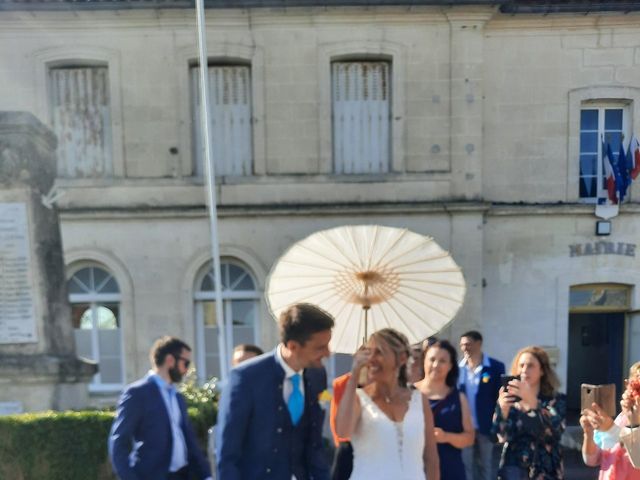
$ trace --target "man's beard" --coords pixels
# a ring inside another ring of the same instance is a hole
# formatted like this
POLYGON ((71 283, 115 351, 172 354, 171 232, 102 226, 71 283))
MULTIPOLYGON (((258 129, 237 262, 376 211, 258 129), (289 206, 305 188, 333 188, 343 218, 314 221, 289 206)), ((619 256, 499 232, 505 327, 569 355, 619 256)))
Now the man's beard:
POLYGON ((173 383, 179 383, 182 381, 183 375, 182 375, 177 367, 171 367, 168 372, 170 378, 173 383))

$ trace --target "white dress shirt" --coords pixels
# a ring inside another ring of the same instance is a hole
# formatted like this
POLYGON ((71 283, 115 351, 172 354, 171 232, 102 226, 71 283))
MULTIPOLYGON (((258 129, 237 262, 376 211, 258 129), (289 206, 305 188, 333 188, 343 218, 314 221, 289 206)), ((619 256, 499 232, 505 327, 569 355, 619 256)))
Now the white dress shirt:
POLYGON ((293 386, 292 387, 291 377, 297 373, 300 374, 301 380, 300 378, 299 387, 303 397, 304 398, 305 391, 303 377, 304 369, 297 372, 285 362, 281 352, 282 345, 278 345, 276 352, 276 359, 285 372, 285 377, 283 381, 283 397, 285 404, 288 404, 288 400, 290 395, 291 395, 293 386))
POLYGON ((172 387, 175 391, 175 386, 168 383, 158 375, 154 373, 151 377, 158 387, 162 395, 170 420, 172 434, 173 440, 172 445, 173 445, 169 470, 175 472, 188 465, 188 457, 186 443, 181 426, 182 418, 181 412, 177 400, 176 394, 171 395, 171 391, 172 387))

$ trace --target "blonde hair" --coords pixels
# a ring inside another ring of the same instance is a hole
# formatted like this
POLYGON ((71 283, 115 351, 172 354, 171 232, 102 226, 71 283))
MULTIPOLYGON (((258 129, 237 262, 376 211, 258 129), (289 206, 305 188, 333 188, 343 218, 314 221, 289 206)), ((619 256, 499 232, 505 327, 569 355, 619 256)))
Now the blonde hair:
POLYGON ((518 351, 518 352, 514 358, 511 367, 511 375, 517 376, 519 373, 519 359, 522 354, 528 353, 534 356, 537 360, 541 367, 542 375, 540 381, 540 393, 545 396, 553 396, 561 383, 551 365, 549 357, 546 351, 540 347, 536 346, 527 346, 518 351))
POLYGON ((631 365, 630 369, 629 370, 629 377, 630 379, 637 376, 640 377, 640 361, 638 361, 631 365))
MULTIPOLYGON (((381 341, 391 349, 395 356, 396 362, 400 365, 400 356, 404 353, 407 360, 411 354, 409 342, 406 336, 396 330, 389 328, 385 328, 375 332, 370 336, 370 340, 381 341)), ((406 387, 408 382, 407 366, 406 362, 400 366, 398 378, 398 382, 401 387, 406 387)))

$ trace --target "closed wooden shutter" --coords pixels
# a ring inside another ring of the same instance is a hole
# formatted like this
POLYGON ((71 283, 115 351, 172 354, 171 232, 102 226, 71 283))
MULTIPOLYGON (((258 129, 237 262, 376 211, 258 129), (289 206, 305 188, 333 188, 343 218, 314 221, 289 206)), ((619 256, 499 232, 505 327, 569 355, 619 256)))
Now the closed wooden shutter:
MULTIPOLYGON (((226 65, 224 66, 209 66, 208 73, 210 92, 212 147, 216 175, 243 176, 252 174, 252 147, 250 67, 241 65, 226 65)), ((204 147, 202 137, 199 86, 199 67, 191 67, 191 76, 193 108, 195 173, 200 176, 204 174, 204 147)))
POLYGON ((390 64, 386 62, 333 62, 332 67, 332 92, 333 152, 335 173, 344 174, 383 173, 389 171, 390 161, 390 89, 389 82, 390 64))
POLYGON ((75 67, 71 68, 52 68, 49 72, 50 97, 53 129, 58 138, 58 174, 62 177, 86 178, 111 176, 113 172, 111 149, 111 123, 107 67, 75 67))

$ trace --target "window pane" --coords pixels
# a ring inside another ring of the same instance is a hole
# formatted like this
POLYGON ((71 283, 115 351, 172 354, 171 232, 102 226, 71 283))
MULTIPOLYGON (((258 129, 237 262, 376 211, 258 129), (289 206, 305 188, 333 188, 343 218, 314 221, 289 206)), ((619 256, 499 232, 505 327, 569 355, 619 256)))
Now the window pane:
POLYGON ((208 301, 206 302, 201 302, 202 307, 203 311, 203 315, 204 323, 205 327, 213 327, 217 325, 216 314, 215 301, 208 301))
POLYGON ((254 300, 234 300, 232 303, 232 325, 243 325, 252 326, 255 324, 255 320, 257 309, 257 302, 254 300))
POLYGON ((213 277, 211 273, 207 273, 203 279, 200 288, 201 291, 213 291, 214 289, 214 282, 213 277))
POLYGON ((583 109, 581 112, 581 119, 580 130, 598 130, 598 109, 583 109))
POLYGON ((99 291, 104 283, 110 278, 110 274, 104 270, 96 267, 92 267, 93 273, 93 281, 94 279, 93 288, 95 291, 99 291))
POLYGON ((247 326, 233 326, 233 346, 238 345, 244 343, 252 344, 255 342, 254 335, 254 328, 247 326))
POLYGON ((91 268, 83 268, 74 274, 69 283, 69 289, 70 293, 86 293, 90 292, 92 283, 91 280, 91 268))
POLYGON ((254 284, 252 280, 246 271, 242 268, 236 265, 230 264, 229 269, 230 282, 231 290, 254 290, 254 284))
POLYGON ((205 327, 205 343, 206 347, 205 362, 205 374, 206 378, 216 377, 220 377, 220 361, 218 351, 218 329, 214 327, 205 327))
POLYGON ((606 307, 618 309, 628 308, 629 302, 628 289, 625 287, 595 287, 591 289, 582 287, 583 288, 572 288, 570 292, 570 308, 599 307, 606 307))
POLYGON ((580 155, 580 175, 583 176, 597 175, 597 155, 592 154, 588 155, 580 155))
POLYGON ((76 351, 78 356, 86 358, 92 360, 96 360, 93 355, 92 340, 91 331, 87 330, 75 329, 74 334, 76 345, 76 351))
POLYGON ((118 313, 118 305, 107 305, 103 306, 99 306, 96 308, 97 322, 98 328, 101 330, 111 330, 119 328, 118 313))
POLYGON ((90 304, 86 303, 71 304, 71 315, 72 325, 74 329, 80 329, 82 319, 86 312, 90 311, 90 304))
POLYGON ((108 280, 103 284, 99 290, 100 293, 119 293, 119 288, 117 282, 110 274, 108 280))
POLYGON ((598 148, 597 143, 598 145, 598 136, 597 132, 592 132, 584 133, 584 132, 580 134, 580 153, 592 153, 597 152, 598 148))
POLYGON ((606 109, 605 112, 605 130, 622 130, 623 122, 623 109, 606 109))
POLYGON ((597 196, 597 192, 596 188, 597 182, 597 177, 582 177, 580 180, 580 198, 592 198, 597 196))
POLYGON ((617 159, 622 139, 622 132, 605 132, 605 140, 610 144, 613 155, 615 159, 617 159))
POLYGON ((234 290, 247 291, 251 291, 255 290, 255 285, 252 278, 251 277, 248 273, 245 273, 245 274, 237 285, 236 284, 234 290))
POLYGON ((121 354, 121 338, 119 330, 103 330, 98 333, 98 337, 101 361, 107 358, 115 358, 119 359, 121 354))

